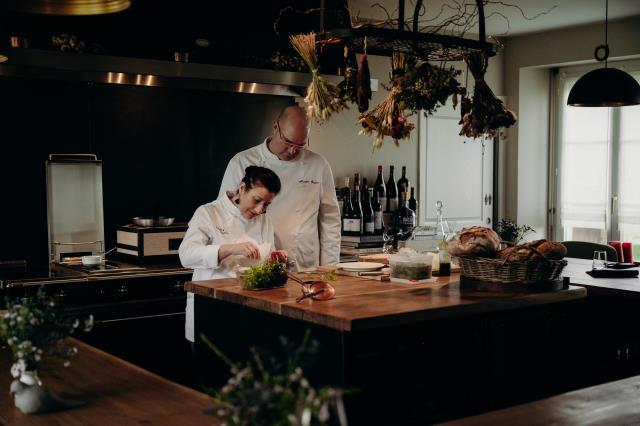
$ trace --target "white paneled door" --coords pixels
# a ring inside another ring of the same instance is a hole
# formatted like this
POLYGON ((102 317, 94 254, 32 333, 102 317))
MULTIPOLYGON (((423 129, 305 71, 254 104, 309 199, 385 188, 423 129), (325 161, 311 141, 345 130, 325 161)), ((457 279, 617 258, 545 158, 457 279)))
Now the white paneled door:
POLYGON ((420 224, 433 223, 436 219, 436 201, 440 200, 444 203, 443 214, 453 229, 474 225, 493 226, 493 141, 474 140, 459 136, 460 126, 460 111, 448 105, 439 109, 436 114, 426 117, 422 113, 420 119, 420 147, 419 151, 420 177, 420 224))

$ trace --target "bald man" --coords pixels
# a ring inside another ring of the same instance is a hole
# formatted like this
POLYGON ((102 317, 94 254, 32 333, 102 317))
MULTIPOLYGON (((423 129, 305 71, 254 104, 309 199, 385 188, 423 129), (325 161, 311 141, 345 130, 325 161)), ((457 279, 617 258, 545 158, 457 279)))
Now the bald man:
POLYGON ((324 157, 308 149, 308 143, 310 122, 304 109, 297 106, 290 106, 283 109, 273 123, 271 136, 267 137, 263 143, 235 155, 227 166, 220 189, 220 195, 238 188, 246 167, 253 165, 270 168, 279 176, 282 186, 280 193, 273 201, 267 213, 270 217, 275 229, 275 243, 277 248, 286 250, 292 258, 296 260, 298 270, 310 270, 320 265, 339 263, 341 220, 335 192, 334 180, 330 166, 324 157))

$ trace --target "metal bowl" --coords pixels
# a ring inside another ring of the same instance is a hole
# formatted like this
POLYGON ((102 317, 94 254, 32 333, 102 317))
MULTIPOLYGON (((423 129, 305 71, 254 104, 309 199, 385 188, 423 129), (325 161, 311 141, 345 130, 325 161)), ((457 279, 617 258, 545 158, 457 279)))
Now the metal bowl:
POLYGON ((158 217, 158 225, 161 226, 168 226, 172 224, 175 220, 175 218, 173 217, 165 217, 162 216, 158 217))
POLYGON ((142 227, 149 227, 153 226, 154 222, 153 218, 141 217, 134 217, 133 220, 134 224, 135 224, 142 227))

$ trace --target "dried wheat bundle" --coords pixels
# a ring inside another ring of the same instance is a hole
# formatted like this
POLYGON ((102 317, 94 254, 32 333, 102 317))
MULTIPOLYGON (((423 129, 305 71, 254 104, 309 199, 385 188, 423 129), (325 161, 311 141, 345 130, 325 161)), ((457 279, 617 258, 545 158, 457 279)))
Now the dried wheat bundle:
POLYGON ((324 78, 319 74, 317 60, 315 33, 291 35, 290 40, 294 48, 307 64, 312 73, 312 80, 308 87, 305 102, 307 106, 307 112, 308 116, 320 124, 324 123, 331 115, 334 112, 338 112, 347 107, 345 102, 340 96, 339 90, 336 86, 326 82, 324 78))

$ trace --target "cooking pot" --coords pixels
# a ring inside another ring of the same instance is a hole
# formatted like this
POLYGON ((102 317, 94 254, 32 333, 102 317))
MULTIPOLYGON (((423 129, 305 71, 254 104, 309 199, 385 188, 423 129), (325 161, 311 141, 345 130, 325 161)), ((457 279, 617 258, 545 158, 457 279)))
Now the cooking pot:
POLYGON ((134 217, 133 220, 134 224, 135 224, 142 227, 150 227, 154 225, 154 221, 153 218, 145 217, 134 217))
POLYGON ((161 216, 159 217, 158 218, 158 225, 161 226, 170 226, 175 220, 175 218, 173 217, 167 217, 161 216))

